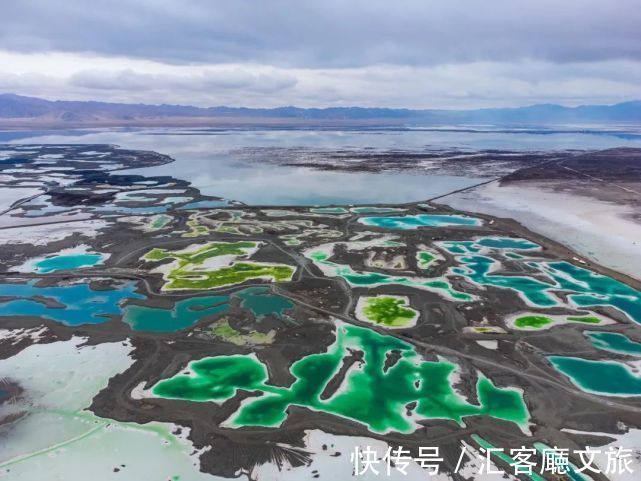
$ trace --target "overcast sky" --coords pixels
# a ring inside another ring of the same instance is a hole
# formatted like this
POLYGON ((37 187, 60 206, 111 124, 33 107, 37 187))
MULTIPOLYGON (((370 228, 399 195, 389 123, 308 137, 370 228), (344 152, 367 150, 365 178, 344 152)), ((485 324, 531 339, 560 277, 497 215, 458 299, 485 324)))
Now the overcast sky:
POLYGON ((157 0, 23 0, 2 2, 0 26, 0 91, 57 99, 91 99, 111 101, 264 107, 287 105, 310 106, 374 106, 420 108, 469 108, 495 106, 515 106, 546 102, 566 104, 609 103, 641 98, 641 4, 636 0, 157 0))

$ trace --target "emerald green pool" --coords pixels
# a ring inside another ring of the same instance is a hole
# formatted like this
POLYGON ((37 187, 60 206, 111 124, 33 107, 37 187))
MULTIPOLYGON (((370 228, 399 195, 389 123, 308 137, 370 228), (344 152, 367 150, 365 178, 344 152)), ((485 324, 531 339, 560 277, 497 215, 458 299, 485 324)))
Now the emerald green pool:
POLYGON ((395 216, 387 216, 365 217, 358 219, 358 222, 365 225, 389 229, 409 230, 424 227, 468 226, 478 226, 482 223, 480 219, 461 215, 449 214, 419 214, 415 215, 395 216))
POLYGON ((552 327, 552 325, 571 323, 594 324, 599 324, 603 322, 599 317, 593 316, 558 316, 551 317, 538 314, 529 314, 516 317, 513 322, 514 327, 519 329, 534 330, 552 327))
POLYGON ((419 312, 410 306, 408 298, 404 296, 386 295, 379 295, 377 296, 363 296, 359 298, 356 308, 356 318, 364 322, 367 322, 389 328, 399 328, 412 327, 416 322, 419 316, 419 312))
POLYGON ((418 251, 417 254, 417 263, 418 267, 422 269, 426 269, 430 267, 430 266, 437 257, 432 253, 427 251, 418 251))
POLYGON ((632 340, 623 334, 613 332, 597 331, 588 331, 583 333, 591 342, 595 347, 604 350, 619 354, 624 354, 636 356, 641 356, 641 343, 632 340))
POLYGON ((419 427, 418 421, 422 419, 447 419, 461 424, 466 416, 483 415, 513 422, 524 428, 530 417, 520 389, 496 387, 489 379, 479 375, 476 385, 478 404, 470 402, 453 388, 453 375, 458 366, 448 361, 424 361, 411 345, 394 337, 382 335, 372 330, 338 323, 335 342, 323 353, 309 355, 293 363, 290 370, 295 382, 288 386, 276 386, 270 383, 267 366, 252 354, 244 355, 210 357, 191 362, 188 367, 190 374, 180 374, 156 384, 152 389, 153 394, 159 397, 192 401, 211 401, 220 403, 231 399, 240 391, 259 391, 261 396, 247 398, 225 424, 235 427, 250 426, 278 427, 286 420, 288 407, 295 405, 340 416, 361 423, 374 432, 383 433, 393 431, 410 434, 419 427), (323 399, 321 395, 332 378, 338 373, 345 357, 349 355, 349 348, 364 351, 364 362, 361 367, 349 370, 338 389, 331 397, 323 399), (385 371, 387 355, 394 350, 401 354, 398 362, 385 371), (409 403, 417 403, 412 413, 407 413, 409 403))

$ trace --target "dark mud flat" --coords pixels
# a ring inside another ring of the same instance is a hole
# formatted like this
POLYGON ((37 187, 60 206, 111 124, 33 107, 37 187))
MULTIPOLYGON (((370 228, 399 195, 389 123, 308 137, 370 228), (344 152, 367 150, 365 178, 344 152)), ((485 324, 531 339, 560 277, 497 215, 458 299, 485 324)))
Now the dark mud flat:
POLYGON ((521 183, 537 185, 557 191, 565 191, 594 198, 603 201, 629 205, 638 208, 641 204, 641 149, 627 148, 617 148, 583 154, 542 165, 520 169, 502 178, 501 183, 507 185, 517 185, 521 183))
POLYGON ((301 148, 243 148, 232 153, 243 160, 259 163, 272 163, 280 165, 305 167, 318 170, 346 172, 423 172, 442 175, 466 175, 476 177, 498 177, 522 168, 530 167, 542 163, 563 159, 568 159, 582 152, 573 150, 530 152, 490 149, 482 150, 442 149, 432 149, 428 147, 419 150, 357 149, 344 149, 340 150, 301 148))
MULTIPOLYGON (((189 438, 197 449, 207 448, 200 456, 200 470, 231 478, 270 462, 283 467, 308 465, 315 457, 305 444, 305 433, 311 429, 342 436, 361 436, 408 448, 416 456, 421 446, 440 446, 446 473, 454 470, 462 441, 473 443, 471 434, 478 434, 495 445, 507 447, 531 446, 536 441, 574 449, 585 441, 565 430, 620 434, 622 425, 641 429, 641 397, 604 396, 583 390, 549 364, 548 355, 578 356, 593 360, 627 360, 595 347, 582 333, 587 329, 617 331, 639 341, 637 311, 613 298, 598 305, 579 305, 571 299, 576 292, 552 277, 548 267, 563 263, 607 277, 619 290, 641 291, 641 283, 580 258, 570 250, 509 220, 467 213, 428 203, 375 206, 400 209, 382 216, 428 219, 464 216, 478 219, 476 225, 441 225, 396 229, 367 225, 362 218, 381 214, 359 214, 346 205, 331 211, 297 207, 249 207, 231 203, 210 208, 187 208, 192 202, 221 200, 203 196, 180 179, 121 176, 96 167, 80 172, 75 182, 57 186, 44 208, 16 206, 8 215, 47 224, 51 206, 69 208, 106 222, 92 235, 80 232, 46 244, 12 243, 0 249, 0 328, 10 331, 45 327, 39 338, 0 338, 0 359, 12 357, 30 345, 52 343, 81 335, 89 345, 130 340, 133 347, 131 367, 111 378, 88 408, 102 418, 139 423, 162 421, 190 428, 189 438), (172 398, 155 394, 155 387, 187 372, 192 362, 210 359, 244 359, 265 369, 264 383, 239 379, 228 397, 189 399, 189 388, 172 398), (414 327, 396 328, 363 319, 357 308, 359 298, 401 295, 420 316, 414 327), (79 244, 106 256, 102 264, 52 272, 25 272, 22 268, 29 259, 51 256, 79 244), (101 307, 79 303, 93 322, 71 325, 56 318, 65 307, 72 308, 79 299, 59 294, 81 285, 105 299, 101 307), (543 329, 517 329, 510 319, 523 314, 547 316, 597 316, 603 321, 596 325, 567 322, 543 329), (282 422, 248 417, 246 407, 271 395, 285 404, 282 422), (410 369, 407 359, 427 370, 452 364, 453 370, 440 385, 435 371, 408 384, 406 399, 399 368, 410 369), (30 297, 41 314, 2 311, 22 298, 9 289, 32 284, 30 297), (519 292, 519 277, 536 286, 547 285, 554 303, 534 305, 528 291, 519 292), (434 397, 434 406, 421 405, 431 394, 418 390, 421 383, 452 393, 452 397, 434 397), (301 381, 319 390, 318 400, 293 389, 301 381), (436 257, 428 266, 420 266, 416 255, 427 250, 436 257), (276 280, 274 266, 291 268, 291 275, 276 280), (475 278, 471 272, 484 261, 492 267, 475 278), (339 339, 346 338, 344 351, 332 354, 339 339), (333 404, 333 399, 346 394, 352 402, 333 404), (116 189, 107 197, 95 189, 116 189), (486 379, 492 384, 485 392, 479 387, 486 379), (517 411, 522 408, 528 414, 525 422, 517 411), (172 197, 185 197, 179 202, 165 202, 172 197), (496 341, 495 349, 480 341, 496 341)), ((103 146, 55 147, 42 152, 74 157, 87 149, 105 154, 98 163, 138 163, 137 153, 103 146)), ((575 157, 576 153, 524 155, 523 164, 575 157)), ((22 392, 18 379, 0 381, 0 391, 22 392)), ((371 168, 382 159, 362 154, 362 168, 371 168)), ((170 161, 158 154, 140 153, 145 162, 170 161)), ((431 155, 430 161, 462 155, 459 151, 431 155)), ((401 169, 403 154, 394 154, 387 164, 401 169)), ((484 152, 473 161, 495 160, 500 153, 484 152)), ((3 419, 6 426, 21 420, 3 419)))

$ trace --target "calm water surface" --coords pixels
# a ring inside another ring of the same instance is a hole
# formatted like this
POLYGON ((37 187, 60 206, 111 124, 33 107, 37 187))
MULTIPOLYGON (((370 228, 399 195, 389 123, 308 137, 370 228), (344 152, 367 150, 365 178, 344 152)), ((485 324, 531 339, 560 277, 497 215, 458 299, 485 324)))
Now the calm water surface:
POLYGON ((418 174, 414 173, 355 173, 315 171, 304 167, 278 166, 245 160, 237 153, 241 149, 266 149, 262 155, 279 155, 277 150, 272 154, 264 153, 273 148, 348 149, 431 149, 440 148, 533 150, 604 148, 618 146, 641 146, 641 137, 602 132, 594 133, 578 133, 488 132, 406 130, 199 130, 155 129, 151 130, 93 130, 66 132, 0 133, 0 142, 27 143, 112 143, 126 148, 152 150, 172 156, 177 162, 165 166, 127 171, 144 175, 169 175, 190 181, 205 194, 236 200, 255 205, 293 205, 379 203, 399 203, 422 200, 477 183, 479 177, 418 174))

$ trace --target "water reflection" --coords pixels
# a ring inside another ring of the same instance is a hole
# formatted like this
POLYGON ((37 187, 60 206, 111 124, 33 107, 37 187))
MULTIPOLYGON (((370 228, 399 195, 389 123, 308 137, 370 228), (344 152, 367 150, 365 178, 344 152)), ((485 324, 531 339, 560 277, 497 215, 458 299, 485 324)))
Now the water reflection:
POLYGON ((156 129, 152 130, 96 130, 50 133, 35 132, 31 138, 22 133, 17 143, 109 143, 132 149, 154 150, 176 158, 176 163, 158 167, 125 171, 145 175, 172 175, 191 182, 205 194, 237 200, 250 204, 267 205, 353 203, 398 203, 422 200, 477 183, 479 179, 475 177, 405 173, 355 173, 316 171, 307 168, 269 165, 241 160, 234 153, 237 149, 283 147, 335 149, 419 149, 432 148, 536 150, 579 148, 602 148, 625 145, 637 145, 641 143, 638 139, 625 139, 608 133, 568 132, 540 135, 535 132, 388 130, 337 131, 321 130, 200 130, 156 129))

